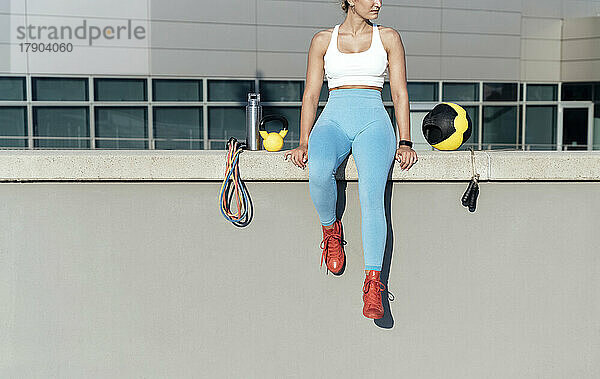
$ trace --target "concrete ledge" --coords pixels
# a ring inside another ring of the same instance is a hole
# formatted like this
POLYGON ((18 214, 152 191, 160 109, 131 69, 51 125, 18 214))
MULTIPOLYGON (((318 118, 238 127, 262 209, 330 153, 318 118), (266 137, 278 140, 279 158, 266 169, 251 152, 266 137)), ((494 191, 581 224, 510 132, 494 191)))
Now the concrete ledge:
MULTIPOLYGON (((4 150, 0 152, 0 181, 75 181, 132 180, 224 181, 227 151, 223 150, 200 151, 192 150, 4 150)), ((521 181, 540 180, 571 180, 575 181, 600 180, 600 151, 563 152, 475 151, 475 171, 482 181, 505 180, 521 181)), ((390 179, 396 181, 438 181, 469 180, 472 174, 471 151, 419 151, 419 160, 409 171, 402 171, 396 161, 390 179)), ((308 172, 283 159, 284 151, 272 152, 262 151, 243 151, 240 156, 240 174, 243 180, 286 181, 308 181, 308 172)), ((341 165, 336 177, 341 180, 358 180, 358 175, 353 157, 351 154, 341 165)))

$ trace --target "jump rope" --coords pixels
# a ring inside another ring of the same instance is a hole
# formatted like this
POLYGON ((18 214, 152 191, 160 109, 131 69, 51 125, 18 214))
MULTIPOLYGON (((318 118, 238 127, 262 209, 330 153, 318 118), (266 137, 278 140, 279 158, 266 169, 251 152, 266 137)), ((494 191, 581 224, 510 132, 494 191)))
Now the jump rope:
POLYGON ((220 208, 224 218, 237 226, 244 226, 248 224, 250 220, 249 205, 251 204, 248 192, 239 174, 239 157, 243 150, 247 147, 246 143, 238 142, 235 137, 231 137, 227 143, 226 149, 228 150, 226 161, 225 178, 221 186, 220 195, 220 208), (230 203, 234 197, 237 207, 237 212, 233 212, 230 207, 230 203))

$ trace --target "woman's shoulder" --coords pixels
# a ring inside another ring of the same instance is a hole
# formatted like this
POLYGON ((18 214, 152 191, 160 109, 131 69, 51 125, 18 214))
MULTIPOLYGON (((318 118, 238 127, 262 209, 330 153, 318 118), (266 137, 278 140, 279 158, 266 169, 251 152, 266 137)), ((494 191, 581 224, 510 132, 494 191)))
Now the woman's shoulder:
POLYGON ((328 40, 331 38, 334 28, 335 27, 331 27, 331 28, 320 30, 317 32, 315 34, 313 38, 314 39, 318 39, 319 41, 324 40, 330 41, 328 40))
POLYGON ((377 25, 380 33, 381 40, 383 44, 385 49, 388 50, 390 46, 392 46, 400 41, 401 41, 400 33, 394 28, 380 25, 377 25))
POLYGON ((310 44, 324 53, 327 49, 329 45, 332 35, 334 27, 331 28, 320 30, 315 33, 310 44))

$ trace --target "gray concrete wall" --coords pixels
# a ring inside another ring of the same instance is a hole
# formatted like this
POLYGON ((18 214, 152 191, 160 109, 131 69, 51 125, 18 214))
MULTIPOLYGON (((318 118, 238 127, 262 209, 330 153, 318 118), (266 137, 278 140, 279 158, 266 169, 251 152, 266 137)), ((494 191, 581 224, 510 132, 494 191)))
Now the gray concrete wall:
MULTIPOLYGON (((90 2, 31 0, 6 0, 0 15, 0 21, 6 25, 9 14, 13 24, 66 24, 86 18, 100 24, 111 24, 130 18, 149 29, 149 37, 143 41, 93 46, 80 46, 70 55, 51 55, 17 53, 16 45, 0 45, 1 62, 12 62, 0 64, 0 72, 46 74, 166 75, 182 76, 295 78, 305 78, 307 53, 311 37, 319 30, 341 23, 345 15, 334 0, 299 1, 293 0, 206 1, 188 0, 160 1, 150 0, 90 2)), ((504 80, 559 81, 561 76, 560 61, 560 31, 563 18, 600 15, 600 2, 592 0, 513 0, 500 2, 489 0, 385 0, 380 17, 374 22, 396 28, 402 35, 406 47, 408 76, 410 80, 504 80)), ((593 72, 586 80, 599 80, 593 72)))
POLYGON ((340 182, 340 207, 346 240, 347 268, 342 276, 327 275, 319 268, 321 231, 306 182, 247 182, 255 213, 250 225, 241 229, 224 220, 217 204, 220 182, 86 183, 1 183, 0 258, 0 378, 283 378, 359 378, 375 371, 380 378, 597 378, 600 374, 600 310, 598 250, 599 182, 482 182, 477 211, 471 214, 458 202, 467 183, 439 182, 389 182, 386 206, 389 225, 384 272, 396 300, 389 302, 386 318, 375 322, 361 316, 363 268, 359 199, 356 182, 340 182))
POLYGON ((247 186, 252 205, 251 221, 244 227, 235 226, 223 218, 218 204, 226 157, 225 151, 0 151, 0 378, 353 378, 365 377, 375 370, 383 378, 596 378, 600 376, 600 278, 598 224, 600 209, 600 152, 476 152, 475 169, 481 178, 477 210, 471 214, 460 202, 471 174, 470 151, 419 152, 419 161, 407 173, 394 164, 384 200, 388 226, 383 275, 394 300, 385 302, 386 318, 375 321, 362 317, 363 251, 357 173, 352 155, 339 168, 338 203, 338 215, 343 221, 347 263, 343 276, 326 275, 320 267, 321 226, 309 193, 307 172, 282 159, 283 152, 245 151, 240 155, 240 173, 247 186))

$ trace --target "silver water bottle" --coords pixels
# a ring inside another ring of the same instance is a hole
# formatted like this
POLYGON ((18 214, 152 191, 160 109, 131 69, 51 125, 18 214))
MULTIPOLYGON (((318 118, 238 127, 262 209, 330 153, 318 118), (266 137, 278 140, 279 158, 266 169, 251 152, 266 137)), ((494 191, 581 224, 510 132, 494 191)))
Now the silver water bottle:
POLYGON ((260 104, 260 93, 248 93, 248 103, 246 107, 246 144, 248 150, 261 150, 261 143, 259 131, 259 124, 262 117, 262 107, 260 104))

